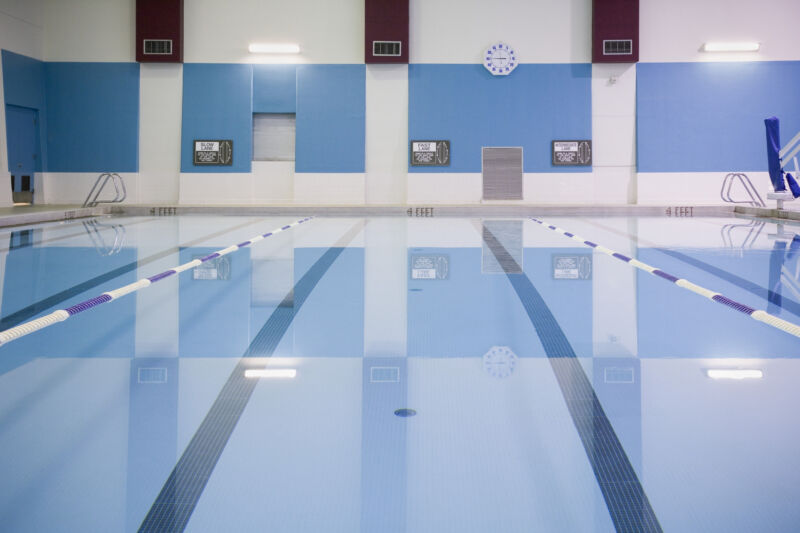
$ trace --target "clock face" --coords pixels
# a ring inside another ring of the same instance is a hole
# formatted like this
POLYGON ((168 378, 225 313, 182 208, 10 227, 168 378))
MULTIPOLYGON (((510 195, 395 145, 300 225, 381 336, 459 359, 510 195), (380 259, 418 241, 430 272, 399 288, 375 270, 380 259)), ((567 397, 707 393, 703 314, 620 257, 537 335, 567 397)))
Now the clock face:
POLYGON ((484 66, 494 75, 508 75, 515 69, 518 63, 514 49, 510 46, 504 43, 496 43, 486 49, 484 57, 484 66))
POLYGON ((491 376, 497 378, 507 378, 513 373, 517 362, 517 357, 509 347, 503 346, 493 346, 483 357, 483 365, 486 372, 491 376))

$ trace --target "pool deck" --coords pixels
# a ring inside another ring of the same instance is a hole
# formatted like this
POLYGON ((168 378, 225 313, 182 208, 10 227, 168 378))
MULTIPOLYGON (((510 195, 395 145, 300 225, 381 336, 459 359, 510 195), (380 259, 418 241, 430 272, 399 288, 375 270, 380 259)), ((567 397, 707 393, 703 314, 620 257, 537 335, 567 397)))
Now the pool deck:
POLYGON ((731 217, 735 216, 769 218, 780 220, 800 221, 800 209, 787 209, 783 210, 738 206, 655 206, 633 205, 537 205, 505 204, 457 205, 382 205, 378 206, 356 205, 323 206, 315 205, 143 205, 123 204, 119 205, 105 205, 89 208, 73 205, 32 205, 0 208, 0 227, 5 227, 50 222, 105 215, 151 216, 198 215, 234 215, 245 216, 278 215, 337 216, 406 216, 412 218, 451 217, 521 217, 533 215, 596 216, 659 216, 679 218, 690 217, 731 217))

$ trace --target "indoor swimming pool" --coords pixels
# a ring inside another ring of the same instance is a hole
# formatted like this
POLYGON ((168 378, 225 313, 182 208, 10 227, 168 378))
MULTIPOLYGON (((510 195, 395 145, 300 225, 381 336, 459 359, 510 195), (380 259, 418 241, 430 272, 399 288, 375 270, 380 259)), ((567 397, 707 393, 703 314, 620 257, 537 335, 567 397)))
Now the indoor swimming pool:
POLYGON ((112 216, 0 229, 0 331, 8 330, 62 310, 53 324, 0 346, 0 530, 18 532, 477 532, 790 532, 799 525, 800 421, 791 408, 800 402, 800 225, 742 218, 700 217, 679 210, 660 217, 537 216, 514 218, 241 216, 112 216))

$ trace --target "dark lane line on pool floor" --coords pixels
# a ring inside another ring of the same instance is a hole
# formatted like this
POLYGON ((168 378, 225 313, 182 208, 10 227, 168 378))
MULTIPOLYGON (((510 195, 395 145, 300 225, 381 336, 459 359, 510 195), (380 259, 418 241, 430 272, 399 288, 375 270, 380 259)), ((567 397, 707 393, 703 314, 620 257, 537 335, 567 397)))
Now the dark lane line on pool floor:
POLYGON ((530 280, 503 245, 489 230, 483 227, 483 239, 505 271, 540 339, 555 375, 560 389, 606 503, 617 532, 655 533, 663 531, 640 481, 588 378, 583 370, 569 341, 548 306, 530 280))
POLYGON ((265 367, 264 363, 252 358, 270 358, 307 298, 331 266, 348 245, 363 229, 366 223, 362 221, 355 225, 318 259, 288 293, 257 334, 231 373, 210 409, 172 471, 139 528, 139 532, 183 532, 222 453, 250 399, 259 380, 245 377, 245 370, 265 367))

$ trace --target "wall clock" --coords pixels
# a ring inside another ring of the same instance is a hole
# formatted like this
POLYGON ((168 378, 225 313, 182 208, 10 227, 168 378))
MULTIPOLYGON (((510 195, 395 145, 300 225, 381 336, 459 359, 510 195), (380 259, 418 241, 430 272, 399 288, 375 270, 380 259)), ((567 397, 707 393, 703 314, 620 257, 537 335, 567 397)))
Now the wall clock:
POLYGON ((484 65, 491 74, 496 75, 508 75, 515 69, 518 63, 514 49, 510 45, 500 42, 486 48, 484 55, 484 65))

